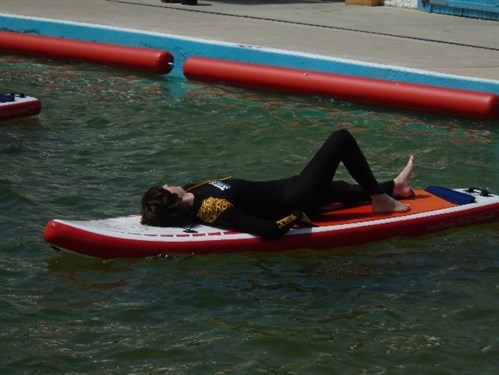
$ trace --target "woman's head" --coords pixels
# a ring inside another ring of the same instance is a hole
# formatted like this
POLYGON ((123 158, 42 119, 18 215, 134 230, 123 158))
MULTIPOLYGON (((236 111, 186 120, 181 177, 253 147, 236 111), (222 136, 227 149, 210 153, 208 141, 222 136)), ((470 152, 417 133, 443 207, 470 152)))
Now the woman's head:
POLYGON ((141 223, 145 225, 165 227, 176 226, 183 226, 189 223, 193 217, 191 208, 183 202, 181 198, 176 194, 169 191, 164 188, 158 187, 152 187, 142 196, 142 204, 141 215, 142 213, 141 223))

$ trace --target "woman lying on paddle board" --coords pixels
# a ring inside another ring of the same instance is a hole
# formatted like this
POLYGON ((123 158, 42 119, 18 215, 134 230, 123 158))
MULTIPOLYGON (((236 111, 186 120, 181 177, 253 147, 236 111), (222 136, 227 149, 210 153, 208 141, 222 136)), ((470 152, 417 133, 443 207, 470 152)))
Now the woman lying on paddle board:
POLYGON ((311 212, 333 202, 352 204, 371 201, 373 213, 400 212, 409 210, 410 206, 397 201, 394 197, 408 198, 412 192, 409 185, 413 167, 413 157, 411 156, 406 166, 395 179, 379 184, 373 174, 354 137, 345 129, 333 132, 299 175, 277 180, 259 182, 229 178, 209 181, 185 187, 165 185, 151 188, 142 197, 142 225, 187 227, 198 222, 248 233, 265 238, 275 238, 285 234, 294 224, 301 223, 312 224, 304 212, 311 212), (342 181, 333 181, 334 176, 341 161, 358 185, 352 185, 342 181))

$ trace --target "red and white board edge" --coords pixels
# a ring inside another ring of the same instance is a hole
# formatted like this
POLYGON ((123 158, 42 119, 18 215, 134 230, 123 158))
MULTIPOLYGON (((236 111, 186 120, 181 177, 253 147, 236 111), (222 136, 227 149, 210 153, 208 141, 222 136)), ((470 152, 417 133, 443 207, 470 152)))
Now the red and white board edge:
MULTIPOLYGON (((354 223, 340 224, 309 228, 294 228, 281 238, 274 240, 267 240, 247 234, 199 225, 192 231, 186 231, 181 228, 164 228, 141 226, 139 215, 135 215, 109 219, 85 221, 49 220, 44 231, 44 240, 54 248, 87 256, 102 258, 145 257, 169 254, 198 254, 252 251, 275 251, 305 248, 314 249, 330 249, 341 246, 351 246, 398 237, 413 237, 437 232, 451 228, 488 223, 499 221, 499 196, 491 194, 483 197, 478 191, 467 193, 475 198, 475 202, 426 212, 389 217, 354 223)), ((464 192, 468 189, 455 189, 455 191, 464 192)))
POLYGON ((29 96, 22 94, 9 94, 13 97, 13 101, 5 102, 0 102, 0 121, 4 120, 8 120, 25 117, 36 115, 41 112, 41 101, 37 98, 29 96))

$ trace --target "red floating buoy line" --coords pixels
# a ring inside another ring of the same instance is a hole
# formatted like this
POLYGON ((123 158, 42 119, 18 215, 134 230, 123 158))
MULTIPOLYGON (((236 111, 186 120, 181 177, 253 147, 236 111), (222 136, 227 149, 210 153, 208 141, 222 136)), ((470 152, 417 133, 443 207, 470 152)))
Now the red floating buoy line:
POLYGON ((499 118, 499 96, 492 93, 479 92, 425 85, 343 75, 264 65, 193 56, 188 58, 183 65, 183 72, 186 78, 199 81, 223 83, 246 88, 269 90, 286 93, 328 97, 337 100, 367 105, 387 107, 423 112, 428 112, 446 115, 484 120, 489 120, 499 118))
POLYGON ((171 53, 163 50, 84 41, 4 31, 0 31, 0 52, 5 52, 35 56, 77 61, 145 71, 160 74, 167 74, 172 70, 174 59, 171 53))
MULTIPOLYGON (((182 71, 187 79, 228 84, 241 87, 303 95, 320 96, 366 105, 377 106, 483 120, 491 120, 499 118, 499 95, 490 93, 361 77, 250 63, 195 56, 186 58, 182 71)), ((141 70, 159 74, 167 74, 172 70, 174 61, 172 54, 164 50, 110 44, 51 37, 5 31, 0 31, 0 52, 14 53, 101 64, 116 67, 141 70)))

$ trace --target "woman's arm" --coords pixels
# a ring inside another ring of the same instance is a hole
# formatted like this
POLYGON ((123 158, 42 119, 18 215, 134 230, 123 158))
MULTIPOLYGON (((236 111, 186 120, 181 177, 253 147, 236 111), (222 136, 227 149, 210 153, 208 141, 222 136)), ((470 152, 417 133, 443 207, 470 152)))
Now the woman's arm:
POLYGON ((221 198, 211 197, 204 199, 196 214, 197 218, 207 224, 219 226, 242 232, 248 233, 268 239, 279 237, 288 231, 294 224, 303 219, 306 220, 306 216, 301 211, 295 211, 289 215, 277 220, 263 220, 244 211, 233 206, 228 200, 221 198))
POLYGON ((264 238, 269 239, 277 238, 283 235, 305 216, 301 211, 296 211, 278 220, 263 220, 247 213, 235 207, 231 207, 218 216, 218 217, 213 224, 229 228, 234 230, 251 234, 264 238))

